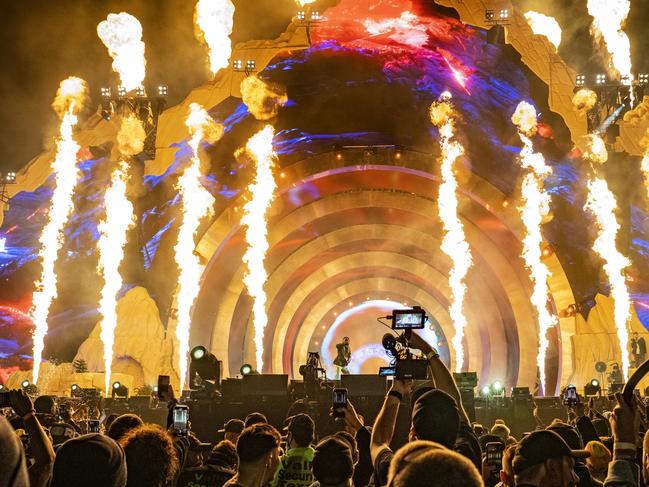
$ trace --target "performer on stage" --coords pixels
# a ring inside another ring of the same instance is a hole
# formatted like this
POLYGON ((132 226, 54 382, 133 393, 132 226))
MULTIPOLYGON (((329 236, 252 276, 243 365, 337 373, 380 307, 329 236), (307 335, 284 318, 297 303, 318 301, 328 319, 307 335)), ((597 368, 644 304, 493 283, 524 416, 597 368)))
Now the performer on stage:
POLYGON ((637 368, 645 361, 647 352, 646 343, 644 338, 639 336, 638 332, 634 332, 633 337, 631 341, 631 345, 633 360, 633 366, 637 368))
POLYGON ((337 351, 337 355, 333 362, 336 367, 336 380, 339 380, 341 373, 345 374, 349 374, 349 370, 347 368, 351 360, 351 356, 352 354, 350 346, 350 341, 349 337, 344 337, 342 343, 336 344, 337 351))

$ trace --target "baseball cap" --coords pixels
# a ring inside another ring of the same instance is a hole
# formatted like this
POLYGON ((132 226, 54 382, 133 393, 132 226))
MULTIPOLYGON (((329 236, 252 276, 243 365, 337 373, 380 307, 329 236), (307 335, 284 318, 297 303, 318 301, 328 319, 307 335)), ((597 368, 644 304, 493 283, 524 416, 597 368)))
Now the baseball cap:
POLYGON ((554 432, 558 434, 566 443, 572 450, 580 450, 584 447, 582 438, 577 429, 570 425, 566 423, 559 421, 555 420, 546 429, 554 432))
POLYGON ((315 428, 315 424, 312 418, 308 415, 304 413, 300 413, 295 415, 288 418, 285 423, 286 427, 285 429, 294 434, 300 432, 305 432, 305 434, 312 434, 315 428))
POLYGON ((267 419, 265 415, 259 412, 254 412, 247 415, 244 421, 244 424, 246 428, 255 424, 264 423, 268 423, 267 419))
POLYGON ((435 389, 426 392, 419 397, 414 404, 412 411, 412 424, 418 439, 438 442, 447 447, 451 447, 456 441, 460 423, 460 415, 455 399, 448 394, 440 390, 435 389))
POLYGON ((516 449, 513 464, 514 473, 519 474, 529 468, 543 463, 547 460, 553 458, 566 457, 579 458, 588 458, 591 454, 585 450, 571 450, 567 443, 558 434, 553 431, 545 430, 540 430, 531 433, 521 440, 516 449))
POLYGON ((319 481, 321 485, 336 485, 344 482, 352 477, 354 469, 351 449, 347 443, 343 440, 333 436, 324 439, 316 446, 312 466, 313 475, 319 481))
POLYGON ((217 431, 220 433, 225 433, 227 432, 240 434, 243 430, 245 426, 243 421, 239 419, 230 419, 224 424, 224 428, 217 431))

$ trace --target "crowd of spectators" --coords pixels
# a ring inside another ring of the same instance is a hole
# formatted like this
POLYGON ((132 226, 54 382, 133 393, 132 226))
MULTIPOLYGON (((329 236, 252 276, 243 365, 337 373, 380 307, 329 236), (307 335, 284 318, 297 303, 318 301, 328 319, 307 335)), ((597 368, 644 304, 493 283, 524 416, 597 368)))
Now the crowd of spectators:
MULTIPOLYGON (((429 362, 430 384, 413 389, 413 381, 395 379, 373 424, 366 424, 349 401, 337 423, 337 432, 318 438, 317 419, 307 412, 292 413, 280 429, 270 424, 261 412, 228 421, 220 431, 223 439, 214 445, 202 442, 194 433, 176 434, 171 413, 176 400, 171 389, 166 399, 171 410, 166 429, 143 422, 139 416, 128 414, 107 417, 100 432, 84 433, 71 417, 60 432, 37 415, 31 399, 22 391, 15 390, 8 393, 11 406, 6 417, 0 414, 0 487, 47 486, 64 487, 200 487, 204 486, 251 487, 382 487, 438 486, 443 487, 588 487, 592 486, 629 487, 649 485, 649 433, 642 437, 644 418, 637 400, 628 405, 619 394, 616 407, 607 416, 596 411, 592 402, 572 405, 568 422, 556 420, 545 426, 539 419, 538 428, 516 439, 503 419, 488 427, 470 422, 453 376, 433 349, 420 340, 415 345, 425 353, 429 362), (399 418, 410 417, 408 442, 396 450, 391 446, 399 418), (408 414, 398 414, 401 408, 408 408, 408 414)), ((41 402, 39 408, 55 407, 41 402)))

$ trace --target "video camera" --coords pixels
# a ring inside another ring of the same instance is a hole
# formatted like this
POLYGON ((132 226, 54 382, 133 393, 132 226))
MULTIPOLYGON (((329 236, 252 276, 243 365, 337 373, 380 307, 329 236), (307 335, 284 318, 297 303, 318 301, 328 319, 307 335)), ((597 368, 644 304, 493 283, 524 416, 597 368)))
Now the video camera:
POLYGON ((380 367, 379 376, 393 376, 397 379, 413 379, 422 380, 427 378, 428 372, 428 361, 423 357, 413 355, 410 349, 410 341, 412 337, 412 329, 424 329, 428 318, 422 308, 416 306, 411 309, 399 310, 394 310, 390 316, 392 330, 403 332, 395 336, 389 333, 383 336, 382 344, 388 354, 394 358, 389 367, 380 367))

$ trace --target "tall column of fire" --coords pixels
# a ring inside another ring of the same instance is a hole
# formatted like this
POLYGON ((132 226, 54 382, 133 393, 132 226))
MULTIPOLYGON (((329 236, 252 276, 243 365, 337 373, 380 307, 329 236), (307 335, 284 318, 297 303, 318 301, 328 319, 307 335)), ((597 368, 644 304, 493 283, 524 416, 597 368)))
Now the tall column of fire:
POLYGON ((603 268, 609 281, 611 293, 614 300, 614 320, 621 351, 622 367, 625 380, 628 376, 630 366, 629 351, 629 324, 631 316, 630 310, 631 302, 628 290, 626 285, 625 268, 630 265, 630 260, 617 249, 617 235, 620 229, 620 225, 616 217, 617 204, 615 196, 609 188, 608 183, 600 173, 597 166, 605 163, 608 159, 608 154, 604 140, 597 134, 592 134, 586 137, 587 147, 582 156, 590 162, 592 175, 588 182, 588 196, 585 208, 594 216, 597 229, 597 236, 593 245, 593 249, 604 261, 603 268))
POLYGON ((40 248, 41 274, 35 285, 36 289, 33 295, 31 313, 34 325, 33 340, 33 370, 32 381, 37 384, 44 345, 44 340, 48 330, 48 318, 50 306, 57 295, 57 277, 55 266, 64 238, 64 227, 74 207, 73 197, 79 174, 77 166, 77 154, 80 148, 73 136, 74 129, 78 122, 77 114, 82 110, 87 93, 86 81, 76 77, 69 77, 61 82, 53 104, 54 109, 61 120, 55 158, 52 164, 52 169, 55 175, 55 186, 44 226, 39 239, 40 248))
MULTIPOLYGON (((266 293, 264 288, 267 278, 265 263, 266 255, 269 248, 267 214, 273 200, 277 185, 273 173, 276 157, 273 148, 273 139, 275 131, 271 124, 267 124, 263 129, 251 137, 245 146, 255 165, 255 175, 248 188, 250 199, 244 206, 241 224, 245 227, 245 234, 247 249, 243 259, 247 266, 247 271, 244 276, 244 283, 253 301, 253 322, 256 368, 259 372, 263 372, 264 334, 268 322, 266 306, 266 293)), ((275 117, 280 107, 288 101, 283 89, 266 83, 256 76, 248 76, 241 84, 242 98, 250 113, 258 120, 266 121, 275 117)))
POLYGON ((212 76, 222 69, 228 67, 229 61, 232 51, 230 37, 233 28, 235 7, 230 0, 198 0, 195 7, 194 18, 195 36, 208 47, 209 55, 209 63, 212 76))
MULTIPOLYGON (((105 392, 108 393, 112 366, 115 331, 117 327, 117 314, 118 294, 123 284, 119 269, 123 259, 128 230, 135 222, 134 208, 127 195, 129 164, 127 158, 141 152, 144 146, 145 132, 142 122, 133 114, 123 114, 120 120, 120 127, 117 138, 118 146, 121 157, 111 175, 111 181, 104 198, 105 217, 99 224, 100 237, 98 242, 99 258, 98 271, 105 281, 100 294, 99 313, 101 317, 100 336, 104 350, 105 392)), ((126 13, 108 15, 107 19, 98 25, 97 30, 99 36, 113 58, 113 66, 126 92, 142 86, 145 75, 145 47, 142 41, 142 28, 140 22, 134 17, 126 13)))
POLYGON ((177 300, 177 313, 176 336, 179 342, 179 370, 181 391, 184 387, 187 377, 190 326, 192 308, 200 289, 200 280, 203 269, 198 257, 194 252, 195 248, 194 238, 202 219, 212 213, 215 200, 213 196, 201 183, 203 172, 199 155, 200 142, 206 140, 211 143, 216 142, 222 134, 223 130, 202 106, 192 102, 186 124, 190 134, 189 145, 192 151, 190 161, 179 178, 176 187, 181 199, 180 207, 181 219, 177 242, 174 248, 176 262, 179 269, 177 300))
POLYGON ((537 132, 537 113, 535 108, 524 100, 518 106, 512 117, 512 122, 517 126, 520 139, 523 143, 520 159, 521 167, 526 171, 521 186, 521 192, 523 204, 519 209, 525 228, 522 256, 529 271, 533 287, 531 301, 537 313, 539 333, 539 346, 537 356, 537 366, 539 371, 541 388, 544 393, 546 381, 545 361, 548 345, 547 333, 550 328, 557 325, 556 317, 551 314, 547 307, 548 295, 547 281, 551 274, 547 267, 542 261, 542 245, 543 239, 541 228, 544 219, 549 215, 551 198, 544 190, 544 180, 552 173, 552 168, 547 165, 542 154, 534 152, 533 144, 531 137, 537 132))
POLYGON ((430 109, 431 122, 438 128, 440 137, 440 145, 442 153, 441 166, 441 174, 442 182, 439 189, 438 203, 440 218, 443 224, 444 234, 441 248, 444 253, 449 256, 452 262, 452 266, 449 276, 449 284, 451 288, 451 302, 449 308, 449 313, 454 323, 455 333, 452 339, 452 343, 455 353, 455 371, 461 373, 464 361, 463 339, 467 321, 463 309, 464 300, 466 292, 465 278, 472 263, 472 258, 469 245, 466 240, 463 225, 458 214, 458 183, 455 173, 455 164, 464 153, 463 146, 456 140, 455 113, 450 93, 444 92, 438 102, 433 103, 430 109))

